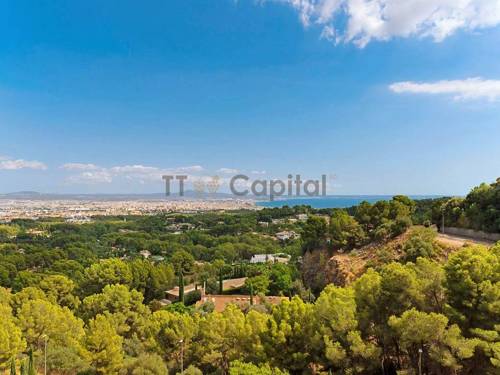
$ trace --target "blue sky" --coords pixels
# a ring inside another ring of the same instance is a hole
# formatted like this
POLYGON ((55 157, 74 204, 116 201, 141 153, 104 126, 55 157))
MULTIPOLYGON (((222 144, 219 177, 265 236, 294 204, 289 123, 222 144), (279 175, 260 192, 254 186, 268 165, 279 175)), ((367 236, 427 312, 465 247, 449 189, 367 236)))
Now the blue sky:
POLYGON ((408 1, 405 6, 395 0, 373 0, 380 8, 368 7, 366 0, 208 0, 130 1, 60 1, 41 2, 5 0, 0 5, 0 192, 35 190, 43 192, 162 192, 162 172, 226 177, 238 171, 255 178, 285 178, 289 172, 316 179, 322 174, 334 175, 328 190, 335 194, 463 194, 482 181, 494 181, 500 174, 500 6, 496 0, 467 0, 461 6, 447 0, 408 1))

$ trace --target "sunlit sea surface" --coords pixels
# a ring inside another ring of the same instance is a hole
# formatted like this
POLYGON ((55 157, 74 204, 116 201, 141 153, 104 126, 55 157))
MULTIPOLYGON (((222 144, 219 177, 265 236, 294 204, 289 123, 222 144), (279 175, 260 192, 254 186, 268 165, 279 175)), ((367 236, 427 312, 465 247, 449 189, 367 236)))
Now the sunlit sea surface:
MULTIPOLYGON (((276 207, 306 205, 319 209, 324 208, 345 208, 355 206, 364 201, 371 203, 374 203, 381 200, 388 200, 392 199, 393 195, 380 195, 374 196, 367 195, 365 196, 336 196, 314 197, 313 198, 307 197, 300 197, 288 199, 277 199, 273 201, 259 201, 255 204, 259 206, 270 207, 276 207)), ((411 196, 409 197, 415 200, 420 199, 437 198, 441 196, 437 195, 432 195, 426 196, 420 195, 422 196, 411 196)))

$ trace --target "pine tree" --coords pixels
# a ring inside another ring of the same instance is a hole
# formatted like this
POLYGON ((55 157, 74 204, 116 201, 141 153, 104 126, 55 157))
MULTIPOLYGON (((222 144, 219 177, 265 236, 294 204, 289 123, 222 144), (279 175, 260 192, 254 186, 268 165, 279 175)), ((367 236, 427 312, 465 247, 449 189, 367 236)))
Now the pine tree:
POLYGON ((119 369, 123 367, 124 354, 122 349, 123 339, 116 331, 115 324, 111 317, 98 314, 96 318, 90 321, 86 337, 86 347, 90 354, 91 367, 99 374, 117 374, 119 369))
POLYGON ((33 351, 30 347, 29 353, 29 357, 27 374, 30 375, 37 375, 35 368, 33 356, 33 351))
POLYGON ((223 276, 222 267, 219 272, 219 294, 222 295, 223 293, 223 276))
POLYGON ((183 303, 183 305, 185 300, 184 297, 184 281, 183 272, 180 272, 179 277, 179 302, 183 303))
POLYGON ((11 361, 10 371, 10 375, 16 375, 16 367, 15 360, 13 357, 11 361))

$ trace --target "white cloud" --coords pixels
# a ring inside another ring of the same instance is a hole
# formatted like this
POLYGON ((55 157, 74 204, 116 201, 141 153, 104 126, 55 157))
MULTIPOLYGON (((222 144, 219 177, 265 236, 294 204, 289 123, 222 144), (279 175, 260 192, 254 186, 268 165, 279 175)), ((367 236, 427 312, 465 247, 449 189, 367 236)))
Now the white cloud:
POLYGON ((396 93, 429 94, 433 94, 452 95, 455 100, 461 100, 484 99, 491 101, 495 101, 500 100, 500 80, 486 80, 479 77, 460 80, 443 80, 429 83, 421 82, 414 82, 410 81, 393 83, 389 86, 390 90, 396 93))
POLYGON ((67 180, 69 183, 78 184, 91 184, 112 183, 112 176, 106 171, 102 170, 100 171, 88 171, 75 175, 69 176, 67 180))
POLYGON ((201 166, 199 165, 196 165, 192 166, 188 166, 176 168, 173 170, 180 172, 200 172, 204 170, 205 169, 201 166))
POLYGON ((68 163, 61 166, 61 169, 72 172, 80 172, 67 177, 67 182, 75 184, 86 184, 111 183, 116 179, 124 179, 128 181, 143 184, 154 181, 161 182, 163 175, 188 174, 203 171, 203 167, 197 165, 191 166, 172 168, 160 168, 152 166, 136 165, 130 165, 107 167, 98 166, 94 164, 78 163, 68 163))
POLYGON ((250 172, 252 173, 250 174, 259 175, 265 175, 267 172, 264 170, 254 170, 250 172))
POLYGON ((338 41, 336 35, 336 33, 333 27, 329 25, 325 25, 327 26, 324 26, 320 36, 321 39, 325 39, 331 42, 336 42, 338 41))
POLYGON ((118 175, 123 174, 148 174, 157 173, 161 170, 160 169, 155 167, 151 167, 140 165, 128 165, 124 166, 118 166, 110 168, 110 171, 114 174, 118 175))
POLYGON ((101 168, 93 164, 75 163, 67 163, 59 167, 62 169, 72 171, 96 170, 100 169, 101 168))
POLYGON ((16 170, 25 169, 42 170, 46 170, 47 166, 43 163, 38 161, 29 161, 21 159, 14 159, 4 156, 0 156, 0 170, 16 170))
POLYGON ((218 173, 229 174, 235 174, 239 172, 239 170, 238 169, 226 168, 221 168, 217 170, 218 173))
POLYGON ((270 0, 290 5, 298 11, 301 21, 305 27, 312 25, 319 25, 322 29, 322 37, 337 42, 352 42, 361 47, 373 40, 388 40, 395 37, 429 37, 437 41, 441 41, 461 29, 469 31, 497 26, 500 22, 500 1, 496 0, 270 0), (340 32, 335 26, 341 28, 345 25, 340 32))

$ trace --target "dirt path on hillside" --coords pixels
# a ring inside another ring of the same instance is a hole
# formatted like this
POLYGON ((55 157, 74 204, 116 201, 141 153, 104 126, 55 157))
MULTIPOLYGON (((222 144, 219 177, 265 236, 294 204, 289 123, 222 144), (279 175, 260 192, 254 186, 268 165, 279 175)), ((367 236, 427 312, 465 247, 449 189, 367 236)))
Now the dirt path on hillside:
POLYGON ((455 248, 462 247, 465 243, 472 244, 478 244, 490 246, 494 244, 493 241, 473 239, 473 238, 448 234, 438 233, 436 240, 437 241, 446 246, 453 247, 457 247, 455 248))

